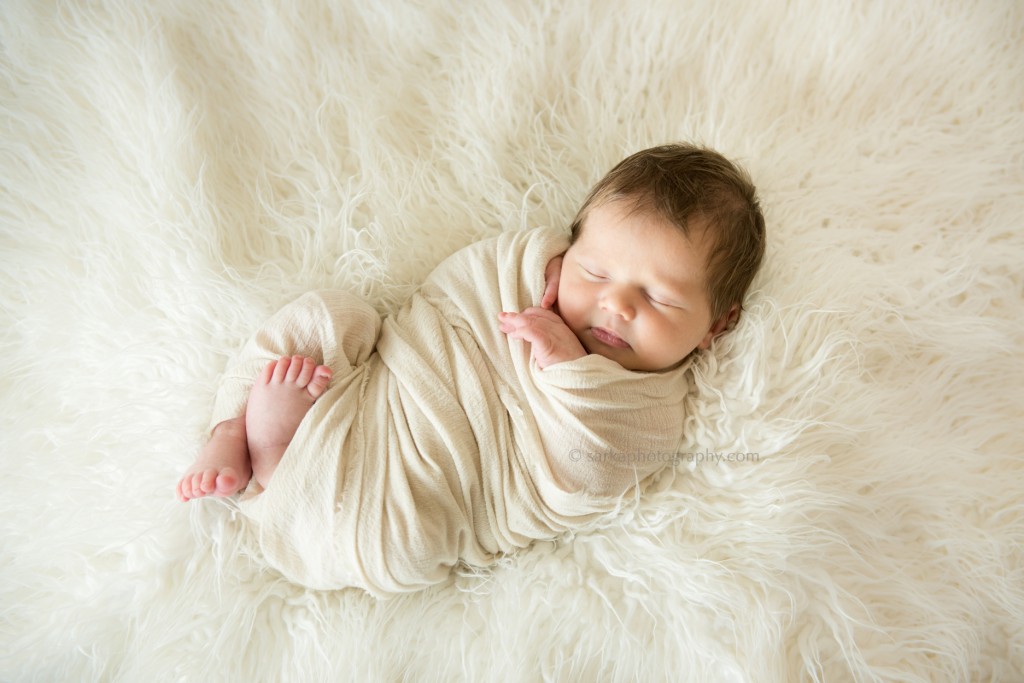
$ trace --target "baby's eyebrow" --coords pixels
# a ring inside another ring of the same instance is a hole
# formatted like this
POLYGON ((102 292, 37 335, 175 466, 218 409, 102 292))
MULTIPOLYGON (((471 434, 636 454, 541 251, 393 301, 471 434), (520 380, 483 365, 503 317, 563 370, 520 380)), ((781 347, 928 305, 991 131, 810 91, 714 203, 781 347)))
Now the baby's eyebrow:
POLYGON ((575 261, 578 266, 585 269, 592 269, 599 268, 600 266, 597 260, 585 254, 577 254, 575 257, 575 261))
POLYGON ((658 289, 672 296, 678 296, 682 298, 689 298, 693 292, 699 291, 701 284, 690 279, 682 279, 674 277, 660 277, 656 274, 654 274, 655 281, 658 289))

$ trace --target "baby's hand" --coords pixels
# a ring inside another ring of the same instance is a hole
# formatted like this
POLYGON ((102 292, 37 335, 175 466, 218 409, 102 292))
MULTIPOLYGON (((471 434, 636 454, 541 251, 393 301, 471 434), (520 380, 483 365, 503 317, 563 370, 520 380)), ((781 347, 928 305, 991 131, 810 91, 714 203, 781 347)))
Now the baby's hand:
POLYGON ((545 269, 545 288, 540 305, 543 309, 552 309, 557 299, 561 268, 563 259, 562 254, 551 259, 548 263, 545 269))
POLYGON ((502 332, 513 338, 524 340, 531 344, 531 353, 539 368, 543 369, 556 363, 578 359, 588 354, 576 336, 557 313, 547 309, 538 307, 530 307, 519 313, 513 312, 503 312, 499 314, 499 326, 502 332))

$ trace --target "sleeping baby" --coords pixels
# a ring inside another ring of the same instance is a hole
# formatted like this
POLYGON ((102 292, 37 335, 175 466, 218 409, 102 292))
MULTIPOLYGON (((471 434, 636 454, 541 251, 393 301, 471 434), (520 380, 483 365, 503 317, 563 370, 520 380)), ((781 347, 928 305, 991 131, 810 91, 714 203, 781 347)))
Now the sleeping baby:
POLYGON ((381 598, 443 582, 457 562, 486 566, 499 556, 582 525, 612 510, 682 450, 687 359, 736 322, 745 293, 762 261, 766 231, 753 186, 744 172, 713 150, 670 144, 641 151, 620 162, 591 191, 574 220, 569 237, 549 228, 505 233, 458 251, 443 262, 398 313, 383 319, 366 303, 344 291, 313 291, 276 313, 246 344, 224 374, 216 396, 209 441, 176 487, 179 500, 239 493, 239 509, 256 524, 265 559, 293 582, 317 589, 359 587, 381 598))

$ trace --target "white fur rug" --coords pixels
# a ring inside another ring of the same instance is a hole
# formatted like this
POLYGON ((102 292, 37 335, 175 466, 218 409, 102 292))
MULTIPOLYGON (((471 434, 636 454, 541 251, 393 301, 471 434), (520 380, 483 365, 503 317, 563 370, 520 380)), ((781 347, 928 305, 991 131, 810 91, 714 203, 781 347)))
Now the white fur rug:
POLYGON ((1024 7, 1018 2, 737 3, 367 2, 46 2, 6 0, 0 9, 2 136, 0 167, 2 493, 0 509, 0 681, 550 680, 555 681, 1024 681, 1024 225, 1024 7), (770 232, 767 261, 740 327, 697 366, 688 422, 694 451, 757 452, 750 462, 682 462, 618 517, 422 593, 380 603, 356 591, 317 593, 288 584, 261 564, 249 526, 224 502, 177 504, 171 490, 201 441, 218 375, 237 346, 269 313, 311 287, 341 287, 363 294, 382 312, 393 311, 445 255, 479 238, 535 225, 566 226, 591 183, 628 152, 673 139, 702 141, 745 164, 760 187, 770 232))

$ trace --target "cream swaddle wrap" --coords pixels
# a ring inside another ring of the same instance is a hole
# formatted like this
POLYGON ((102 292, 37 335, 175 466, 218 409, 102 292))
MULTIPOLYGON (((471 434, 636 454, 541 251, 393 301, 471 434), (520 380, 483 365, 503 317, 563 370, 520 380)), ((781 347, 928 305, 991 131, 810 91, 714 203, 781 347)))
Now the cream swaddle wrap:
POLYGON ((498 328, 497 313, 537 305, 543 292, 545 265, 569 246, 565 237, 551 229, 512 232, 469 246, 445 260, 397 314, 382 321, 367 304, 343 292, 311 292, 275 315, 248 343, 220 385, 212 425, 242 413, 252 379, 267 362, 283 355, 306 354, 333 367, 332 384, 303 420, 265 491, 254 481, 239 502, 243 512, 258 523, 261 546, 269 562, 291 580, 316 589, 358 586, 379 597, 418 589, 445 580, 456 561, 487 566, 499 554, 528 546, 535 539, 549 538, 615 508, 624 493, 662 467, 681 446, 686 381, 683 368, 660 373, 631 372, 598 354, 538 369, 525 342, 507 338, 498 328))

